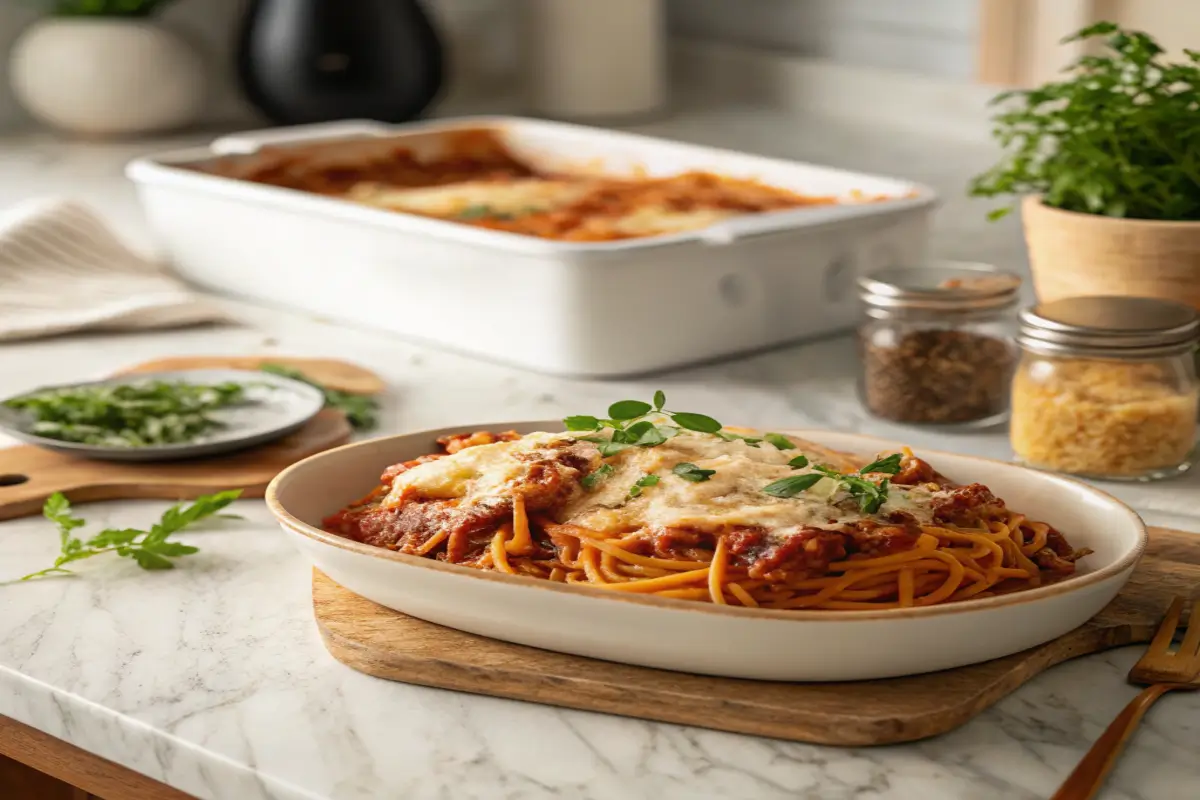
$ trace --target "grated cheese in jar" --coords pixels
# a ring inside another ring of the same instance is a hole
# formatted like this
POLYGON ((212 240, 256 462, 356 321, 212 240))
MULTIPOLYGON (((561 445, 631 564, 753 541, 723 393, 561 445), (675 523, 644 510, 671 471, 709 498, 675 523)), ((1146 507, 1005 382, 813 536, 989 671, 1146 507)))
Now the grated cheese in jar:
POLYGON ((1180 373, 1174 358, 1153 362, 1057 358, 1027 354, 1014 379, 1012 395, 1011 444, 1018 458, 1031 466, 1095 477, 1134 478, 1157 472, 1178 469, 1188 461, 1196 439, 1198 404, 1197 382, 1180 373))

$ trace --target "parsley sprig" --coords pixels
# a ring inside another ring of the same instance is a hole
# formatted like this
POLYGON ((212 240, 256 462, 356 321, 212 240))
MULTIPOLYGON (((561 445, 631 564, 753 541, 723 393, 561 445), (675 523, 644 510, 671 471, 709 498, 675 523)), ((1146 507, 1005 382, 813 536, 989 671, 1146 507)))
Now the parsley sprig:
MULTIPOLYGON (((887 499, 890 482, 887 477, 876 483, 864 476, 875 474, 896 475, 901 469, 902 454, 895 453, 870 463, 853 474, 843 474, 825 465, 815 465, 812 472, 787 477, 773 482, 764 487, 763 491, 770 495, 783 498, 791 498, 811 488, 826 477, 833 480, 852 497, 857 499, 861 511, 869 514, 878 512, 887 499)), ((794 468, 802 468, 809 465, 807 457, 799 456, 788 462, 794 468)))
POLYGON ((722 428, 721 423, 711 417, 696 413, 665 410, 666 395, 661 390, 654 393, 653 404, 635 400, 623 400, 612 404, 608 409, 609 419, 604 419, 588 415, 568 416, 563 421, 568 431, 579 432, 612 430, 611 438, 596 436, 580 438, 596 443, 602 456, 607 457, 634 446, 653 447, 660 445, 679 433, 680 429, 712 434, 718 434, 722 428), (675 425, 658 424, 645 418, 655 414, 667 416, 675 425))
POLYGON ((109 553, 133 559, 145 570, 172 569, 174 565, 171 559, 197 553, 199 548, 169 540, 170 536, 194 523, 217 514, 241 495, 242 489, 236 489, 199 497, 189 505, 177 504, 169 508, 149 531, 134 529, 106 529, 86 540, 75 536, 74 531, 86 524, 84 520, 73 515, 69 500, 61 493, 52 494, 44 503, 43 516, 58 526, 60 541, 60 554, 51 567, 23 576, 21 581, 57 575, 74 575, 65 565, 88 558, 109 553))
MULTIPOLYGON (((1087 214, 1154 220, 1200 220, 1200 126, 1196 125, 1200 74, 1200 52, 1185 49, 1183 60, 1168 62, 1160 45, 1144 32, 1123 29, 1111 22, 1098 22, 1068 37, 1065 42, 1102 39, 1107 50, 1083 56, 1067 69, 1066 78, 1033 88, 1002 93, 992 101, 1004 108, 995 118, 994 137, 1007 151, 1002 161, 972 181, 970 193, 976 196, 1039 194, 1047 206, 1087 214)), ((995 219, 1013 210, 1011 206, 995 210, 989 217, 995 219)))
POLYGON ((260 366, 261 371, 300 381, 315 387, 323 392, 326 406, 342 412, 355 430, 370 430, 377 425, 378 402, 373 397, 345 392, 327 387, 309 378, 300 371, 281 364, 267 363, 260 366))

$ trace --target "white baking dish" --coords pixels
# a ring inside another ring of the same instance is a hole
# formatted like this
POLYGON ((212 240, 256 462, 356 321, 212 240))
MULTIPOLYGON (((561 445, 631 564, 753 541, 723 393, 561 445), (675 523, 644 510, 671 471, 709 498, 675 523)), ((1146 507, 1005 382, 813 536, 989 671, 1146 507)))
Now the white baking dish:
POLYGON ((183 277, 209 289, 314 313, 348 324, 370 327, 484 358, 553 374, 606 377, 646 373, 849 329, 855 321, 854 279, 862 272, 921 259, 935 197, 929 188, 912 183, 588 127, 520 118, 488 117, 390 126, 366 121, 304 126, 226 136, 204 147, 135 160, 127 167, 152 225, 183 277), (748 215, 686 233, 598 243, 559 242, 367 207, 348 201, 178 168, 222 156, 253 162, 263 145, 304 147, 331 159, 402 144, 417 150, 434 148, 447 131, 483 127, 498 130, 508 149, 539 167, 666 175, 693 169, 759 180, 803 193, 846 197, 847 203, 748 215), (852 202, 854 192, 897 197, 885 202, 852 202))

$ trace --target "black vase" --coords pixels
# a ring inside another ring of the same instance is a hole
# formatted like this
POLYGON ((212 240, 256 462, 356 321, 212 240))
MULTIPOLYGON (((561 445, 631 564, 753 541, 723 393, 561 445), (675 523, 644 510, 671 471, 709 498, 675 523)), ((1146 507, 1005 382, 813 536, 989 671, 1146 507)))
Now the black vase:
POLYGON ((276 124, 299 124, 351 118, 364 118, 387 122, 403 122, 417 117, 435 99, 443 80, 443 49, 431 21, 416 0, 252 0, 242 23, 238 45, 238 75, 247 98, 276 124))

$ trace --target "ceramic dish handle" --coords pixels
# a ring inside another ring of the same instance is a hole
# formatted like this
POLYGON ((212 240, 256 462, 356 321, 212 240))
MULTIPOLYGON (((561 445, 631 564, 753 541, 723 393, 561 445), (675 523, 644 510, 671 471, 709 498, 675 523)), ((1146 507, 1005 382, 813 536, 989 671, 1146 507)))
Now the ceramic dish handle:
POLYGON ((365 120, 345 120, 243 132, 216 138, 209 147, 215 155, 241 155, 253 153, 266 145, 307 141, 352 138, 385 135, 393 130, 388 124, 365 120))

